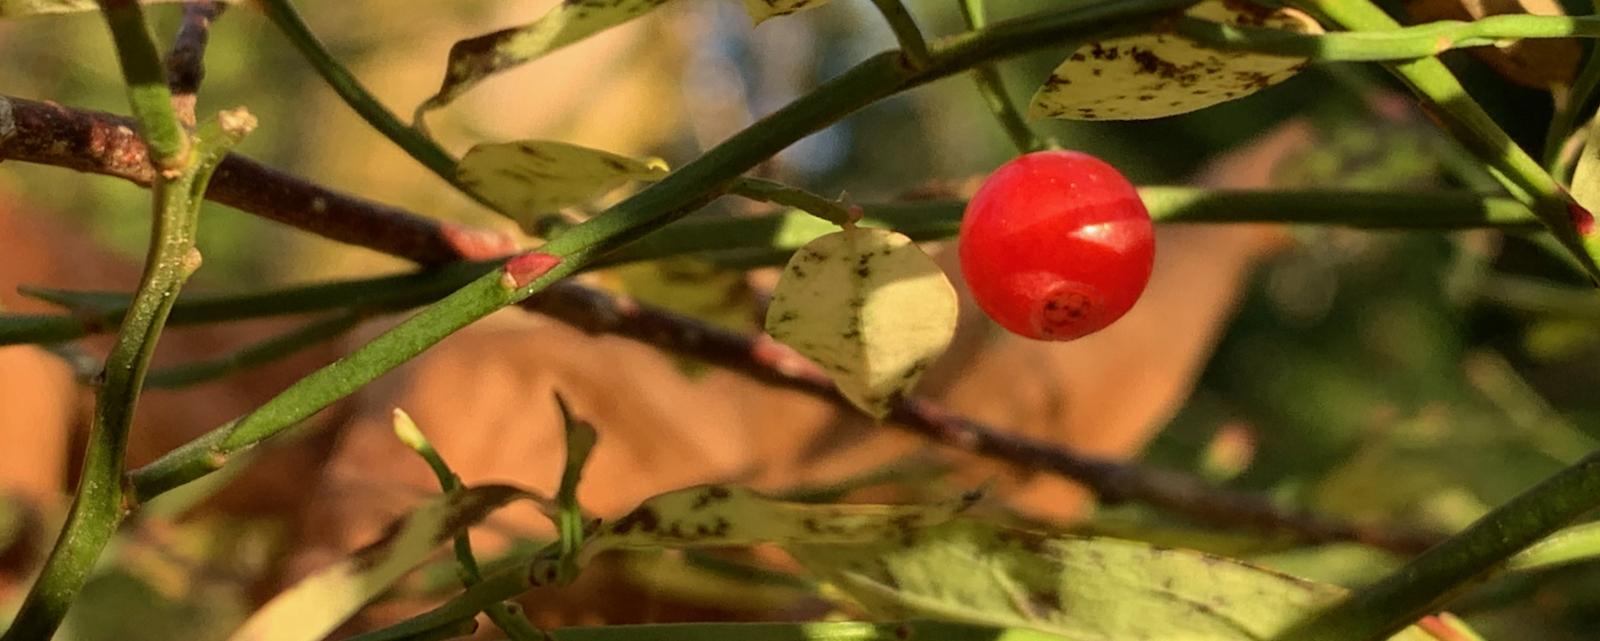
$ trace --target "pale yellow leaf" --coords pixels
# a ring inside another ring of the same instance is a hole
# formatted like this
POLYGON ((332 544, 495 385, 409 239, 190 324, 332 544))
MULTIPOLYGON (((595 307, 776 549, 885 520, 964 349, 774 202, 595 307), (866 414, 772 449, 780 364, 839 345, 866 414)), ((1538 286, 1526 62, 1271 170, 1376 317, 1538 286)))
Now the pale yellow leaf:
MULTIPOLYGON (((1029 117, 1081 120, 1133 120, 1158 118, 1190 112, 1251 94, 1292 77, 1304 67, 1306 59, 1244 52, 1224 52, 1205 48, 1187 39, 1170 33, 1150 33, 1091 43, 1078 49, 1054 71, 1032 99, 1029 117)), ((1189 9, 1187 16, 1220 23, 1274 28, 1301 33, 1323 33, 1320 25, 1306 14, 1290 8, 1271 9, 1235 0, 1208 0, 1189 9)))
POLYGON ((230 637, 230 641, 314 641, 325 637, 366 604, 390 588, 392 584, 425 559, 439 546, 495 509, 519 498, 531 498, 526 492, 511 487, 491 485, 471 488, 432 499, 413 511, 396 524, 383 539, 312 575, 275 597, 253 615, 230 637))
POLYGON ((540 216, 592 201, 632 180, 655 181, 666 175, 668 169, 661 160, 641 160, 570 144, 551 141, 522 141, 509 143, 481 144, 470 149, 457 166, 457 178, 509 216, 525 224, 540 216))
POLYGON ((731 485, 707 485, 673 491, 648 499, 630 513, 603 525, 600 531, 588 540, 582 554, 585 560, 607 549, 641 549, 719 546, 745 546, 763 543, 790 544, 861 544, 909 536, 918 529, 947 521, 979 499, 979 493, 971 493, 956 501, 927 505, 818 504, 789 502, 770 498, 743 487, 731 485))
POLYGON ((784 270, 774 293, 765 324, 770 335, 821 365, 848 399, 872 416, 885 417, 897 399, 910 388, 952 341, 957 318, 956 292, 938 266, 906 236, 888 230, 856 227, 815 239, 797 251, 784 270))

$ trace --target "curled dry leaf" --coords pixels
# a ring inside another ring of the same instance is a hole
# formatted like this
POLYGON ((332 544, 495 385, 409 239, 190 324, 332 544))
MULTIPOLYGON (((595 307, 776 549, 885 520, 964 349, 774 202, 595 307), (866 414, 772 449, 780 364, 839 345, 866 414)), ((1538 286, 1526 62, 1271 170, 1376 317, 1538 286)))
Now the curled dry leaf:
MULTIPOLYGON (((1492 68, 1501 76, 1517 84, 1536 89, 1547 89, 1554 84, 1569 85, 1573 80, 1584 51, 1577 40, 1563 38, 1508 40, 1496 46, 1470 48, 1469 52, 1492 68)), ((1405 7, 1412 20, 1419 23, 1446 20, 1470 21, 1497 15, 1522 14, 1552 16, 1567 15, 1557 0, 1407 0, 1405 7)))
POLYGON ((668 174, 665 163, 657 159, 641 160, 570 144, 551 141, 522 141, 509 143, 481 144, 470 149, 457 166, 457 178, 525 227, 539 216, 591 201, 631 180, 655 181, 668 174))
POLYGON ((460 94, 490 76, 529 62, 602 31, 623 24, 664 4, 668 0, 564 0, 534 22, 455 42, 449 51, 446 75, 439 92, 419 106, 419 113, 444 107, 460 94))
POLYGON ((811 359, 826 370, 843 395, 865 412, 880 418, 887 415, 895 400, 911 388, 953 339, 958 313, 957 293, 938 266, 906 236, 889 230, 854 227, 815 239, 800 249, 787 264, 775 289, 766 320, 767 333, 811 359))
POLYGON ((770 18, 795 13, 802 10, 813 8, 826 4, 829 0, 744 0, 745 6, 757 25, 770 18))
MULTIPOLYGON (((1307 59, 1245 52, 1227 52, 1207 49, 1179 35, 1157 32, 1090 43, 1080 48, 1061 64, 1033 97, 1029 117, 1083 120, 1134 120, 1159 118, 1190 112, 1249 95, 1290 78, 1303 68, 1307 59)), ((1310 34, 1323 33, 1321 26, 1308 15, 1290 8, 1268 8, 1235 0, 1207 0, 1186 11, 1188 17, 1227 24, 1265 27, 1310 34)))

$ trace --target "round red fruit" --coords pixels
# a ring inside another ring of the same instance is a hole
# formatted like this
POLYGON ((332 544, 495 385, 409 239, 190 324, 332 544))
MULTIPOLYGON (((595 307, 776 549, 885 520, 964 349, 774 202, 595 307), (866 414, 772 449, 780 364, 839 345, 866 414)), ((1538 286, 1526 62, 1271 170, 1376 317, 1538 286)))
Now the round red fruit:
POLYGON ((1023 155, 1001 166, 988 177, 968 204, 960 230, 959 253, 962 272, 976 302, 990 318, 1013 333, 1039 340, 1072 340, 1104 329, 1132 308, 1147 285, 1154 261, 1154 228, 1135 187, 1112 166, 1092 156, 1075 151, 1043 151, 1023 155))

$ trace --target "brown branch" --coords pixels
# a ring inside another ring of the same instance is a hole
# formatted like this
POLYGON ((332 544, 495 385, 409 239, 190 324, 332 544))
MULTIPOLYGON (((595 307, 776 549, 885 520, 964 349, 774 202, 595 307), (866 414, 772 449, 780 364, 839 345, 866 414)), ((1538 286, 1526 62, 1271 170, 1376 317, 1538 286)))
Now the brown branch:
MULTIPOLYGON (((1286 534, 1308 543, 1352 541, 1402 553, 1416 553, 1443 539, 1440 534, 1358 527, 1309 514, 1282 511, 1262 495, 1218 489, 1191 475, 1077 454, 1054 444, 1007 434, 949 412, 924 399, 909 399, 896 406, 890 422, 947 446, 1032 469, 1048 471, 1084 485, 1105 502, 1134 501, 1160 507, 1202 523, 1286 534)), ((467 258, 484 258, 509 252, 513 246, 504 235, 442 224, 399 209, 342 194, 232 155, 213 178, 207 198, 322 236, 431 265, 467 258)), ((821 371, 791 350, 764 336, 751 337, 657 308, 637 304, 570 283, 561 283, 524 302, 522 306, 590 332, 618 335, 674 353, 738 371, 757 380, 829 400, 843 408, 851 408, 821 371)), ((72 110, 51 104, 0 97, 0 159, 14 159, 121 177, 147 185, 151 170, 143 155, 143 145, 123 118, 98 112, 72 110)))
MULTIPOLYGON (((333 191, 233 153, 223 161, 212 180, 207 199, 343 243, 363 247, 432 267, 464 258, 481 259, 512 253, 516 247, 506 235, 433 220, 387 205, 333 191)), ((129 118, 103 112, 67 108, 53 103, 0 96, 0 160, 15 160, 122 178, 149 187, 154 175, 142 141, 129 118)))
POLYGON ((218 2, 202 1, 185 3, 181 26, 175 37, 173 48, 165 62, 169 90, 173 96, 173 102, 180 119, 186 126, 193 127, 195 123, 195 107, 197 94, 205 74, 204 55, 209 38, 211 23, 222 14, 227 5, 218 2))

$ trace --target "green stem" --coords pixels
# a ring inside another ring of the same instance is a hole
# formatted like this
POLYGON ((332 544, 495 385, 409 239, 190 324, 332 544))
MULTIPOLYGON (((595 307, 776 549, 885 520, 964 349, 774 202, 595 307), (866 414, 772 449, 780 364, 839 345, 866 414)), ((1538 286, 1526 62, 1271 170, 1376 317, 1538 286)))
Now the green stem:
POLYGON ((135 0, 101 0, 101 6, 109 27, 126 82, 132 112, 147 146, 149 159, 164 173, 175 172, 187 163, 189 136, 180 123, 167 82, 165 69, 140 5, 135 0))
MULTIPOLYGON (((1557 180, 1564 180, 1570 176, 1571 167, 1565 153, 1566 142, 1577 129, 1596 90, 1600 85, 1600 50, 1591 43, 1589 54, 1574 82, 1564 104, 1558 104, 1547 132, 1543 157, 1544 165, 1557 180)), ((1590 4, 1595 13, 1600 13, 1600 0, 1595 0, 1590 4)))
MULTIPOLYGON (((1469 22, 1443 21, 1404 27, 1383 13, 1385 24, 1360 18, 1360 23, 1372 26, 1359 28, 1343 19, 1334 18, 1354 31, 1308 34, 1255 26, 1222 24, 1202 19, 1183 17, 1172 22, 1177 33, 1213 48, 1306 58, 1318 61, 1377 62, 1400 61, 1431 57, 1454 49, 1491 46, 1507 40, 1557 38, 1600 38, 1600 16, 1540 16, 1523 14, 1492 16, 1469 22)), ((1338 14, 1347 18, 1357 15, 1342 7, 1338 14)), ((1321 0, 1324 4, 1343 0, 1321 0)))
POLYGON ((1460 533, 1424 553, 1404 567, 1337 604, 1297 624, 1277 637, 1278 641, 1380 641, 1442 606, 1452 597, 1505 564, 1507 560, 1589 510, 1600 507, 1600 452, 1593 453, 1491 512, 1460 533))
POLYGON ((340 97, 365 121, 425 167, 456 188, 491 209, 497 209, 458 180, 456 173, 457 159, 430 138, 402 122, 374 96, 342 65, 336 60, 309 28, 289 0, 261 0, 260 5, 263 12, 289 40, 296 49, 340 97))
POLYGON ((199 255, 194 248, 195 229, 205 186, 218 162, 255 124, 254 119, 242 111, 223 115, 203 128, 188 163, 175 178, 158 177, 153 187, 154 223, 144 274, 119 335, 106 360, 76 496, 56 544, 9 630, 0 639, 14 641, 51 638, 131 505, 126 500, 123 473, 129 428, 142 385, 164 323, 184 282, 199 266, 199 255))
POLYGON ((581 270, 600 256, 692 212, 719 195, 741 174, 797 141, 884 97, 960 72, 976 64, 1052 46, 1064 39, 1107 37, 1142 30, 1159 17, 1190 4, 1193 0, 1131 0, 1092 4, 993 25, 987 29, 957 36, 933 54, 928 68, 915 72, 902 66, 893 52, 874 56, 748 128, 658 182, 544 245, 540 253, 560 260, 537 277, 499 271, 488 274, 422 311, 339 361, 305 377, 255 411, 174 450, 131 476, 140 501, 219 469, 231 454, 252 446, 302 420, 408 360, 462 327, 581 270))
MULTIPOLYGON (((1433 56, 1388 65, 1390 70, 1408 84, 1445 129, 1491 169, 1510 193, 1534 212, 1563 246, 1574 255, 1591 279, 1600 280, 1600 264, 1596 264, 1595 255, 1600 254, 1600 238, 1583 238, 1567 209, 1571 202, 1564 190, 1537 162, 1518 146, 1472 98, 1445 65, 1433 56)), ((1369 0, 1302 0, 1304 6, 1354 31, 1400 31, 1400 24, 1369 0)), ((1504 16, 1508 18, 1537 18, 1533 16, 1504 16)))
POLYGON ((854 218, 840 201, 827 199, 803 189, 768 180, 748 177, 741 177, 730 185, 728 193, 759 202, 766 202, 794 208, 835 224, 842 226, 853 222, 854 218))
MULTIPOLYGON (((1411 193, 1320 191, 1222 191, 1165 186, 1139 188, 1152 217, 1159 223, 1220 223, 1273 222, 1375 229, 1455 230, 1485 228, 1529 232, 1543 227, 1522 204, 1504 197, 1483 197, 1463 192, 1411 193)), ((343 281, 245 295, 185 295, 173 310, 170 325, 208 324, 247 319, 351 309, 367 314, 402 311, 435 301, 499 266, 503 260, 457 264, 429 271, 343 281)), ((782 264, 791 253, 819 232, 789 214, 772 216, 684 221, 666 227, 593 263, 590 269, 691 254, 721 253, 727 256, 757 256, 739 262, 749 266, 782 264)), ((127 309, 127 295, 33 290, 33 295, 69 307, 74 313, 57 315, 0 315, 0 345, 61 342, 116 329, 127 309)), ((863 205, 865 223, 894 229, 920 242, 954 237, 966 204, 956 200, 863 205)))
MULTIPOLYGON (((394 430, 402 442, 419 454, 430 467, 445 494, 456 492, 464 488, 460 479, 408 415, 396 408, 394 419, 394 430)), ((484 611, 493 622, 514 641, 539 641, 545 636, 524 617, 516 613, 504 602, 488 604, 484 611)), ((462 571, 461 581, 463 588, 469 589, 476 584, 482 583, 484 579, 471 545, 469 533, 463 531, 453 539, 454 552, 462 571)))
POLYGON ((900 46, 910 66, 914 69, 920 69, 926 67, 929 61, 929 52, 927 43, 914 19, 901 0, 872 0, 890 27, 900 46))
MULTIPOLYGON (((996 65, 985 64, 976 66, 972 70, 973 79, 980 95, 1000 126, 1019 153, 1028 153, 1056 146, 1040 138, 1027 122, 1011 99, 996 65)), ((968 30, 982 29, 986 23, 983 7, 983 0, 961 0, 959 5, 968 30)))
POLYGON ((362 314, 349 310, 316 321, 217 358, 153 371, 145 378, 145 389, 174 389, 198 384, 277 361, 309 348, 335 339, 349 332, 365 318, 362 314))

